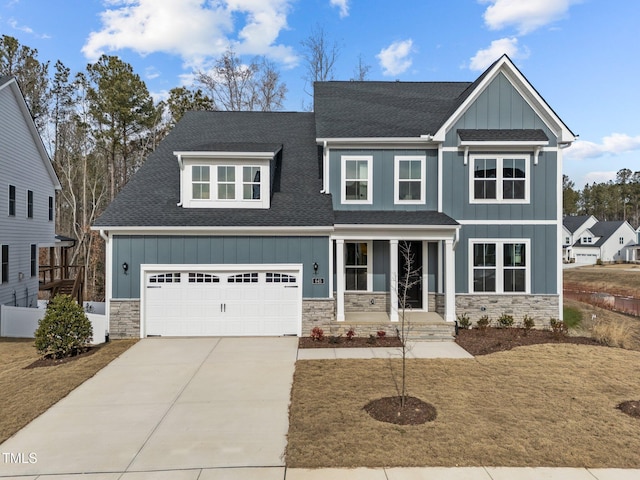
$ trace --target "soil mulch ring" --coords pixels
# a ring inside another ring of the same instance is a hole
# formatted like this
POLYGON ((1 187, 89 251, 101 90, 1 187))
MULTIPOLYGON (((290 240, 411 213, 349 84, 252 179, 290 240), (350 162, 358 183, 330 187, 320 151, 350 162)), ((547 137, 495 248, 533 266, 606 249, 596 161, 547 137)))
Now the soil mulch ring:
POLYGON ((340 337, 336 340, 332 341, 327 337, 321 340, 315 340, 310 337, 299 337, 299 348, 361 348, 384 347, 401 347, 402 345, 400 339, 396 337, 386 337, 376 337, 373 339, 362 337, 355 337, 350 340, 340 337))
POLYGON ((393 397, 385 397, 371 401, 362 408, 373 418, 379 421, 401 425, 419 425, 436 419, 437 415, 436 408, 432 405, 417 398, 410 396, 405 396, 405 404, 403 408, 401 405, 401 399, 398 395, 393 397))
POLYGON ((28 369, 43 367, 48 367, 55 366, 71 362, 75 360, 89 356, 97 352, 102 345, 98 345, 96 346, 92 346, 81 352, 77 352, 70 356, 61 358, 53 358, 50 356, 46 356, 35 361, 29 365, 23 368, 28 369))
POLYGON ((621 403, 616 407, 624 413, 632 417, 640 419, 640 400, 632 400, 626 401, 621 403))
POLYGON ((496 352, 510 350, 516 347, 548 343, 563 343, 587 345, 601 345, 592 338, 575 336, 560 335, 548 330, 529 330, 527 333, 524 329, 518 328, 487 328, 486 330, 476 329, 470 329, 460 330, 455 341, 463 348, 474 356, 490 354, 496 352))

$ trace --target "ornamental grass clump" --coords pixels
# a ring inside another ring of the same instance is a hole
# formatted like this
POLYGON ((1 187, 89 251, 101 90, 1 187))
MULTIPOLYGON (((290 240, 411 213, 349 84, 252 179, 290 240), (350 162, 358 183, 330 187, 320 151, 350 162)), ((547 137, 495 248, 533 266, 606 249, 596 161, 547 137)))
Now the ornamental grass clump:
POLYGON ((35 333, 35 347, 40 354, 46 357, 57 359, 76 355, 87 350, 93 336, 92 326, 82 307, 70 295, 58 295, 49 302, 45 315, 39 322, 39 325, 35 333))

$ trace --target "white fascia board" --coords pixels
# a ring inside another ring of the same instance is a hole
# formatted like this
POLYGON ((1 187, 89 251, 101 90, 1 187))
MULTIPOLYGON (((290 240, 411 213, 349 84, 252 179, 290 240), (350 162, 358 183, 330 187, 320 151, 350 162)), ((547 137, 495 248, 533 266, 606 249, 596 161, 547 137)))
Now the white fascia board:
POLYGON ((447 133, 492 81, 502 72, 515 88, 528 102, 536 114, 544 121, 548 128, 557 135, 559 144, 570 144, 578 139, 562 121, 533 87, 516 68, 505 54, 496 63, 491 70, 469 96, 445 122, 433 136, 433 141, 444 142, 447 133))
POLYGON ((426 225, 422 226, 416 225, 365 225, 341 224, 335 226, 335 231, 331 236, 331 240, 388 240, 393 239, 414 240, 442 240, 455 238, 461 226, 459 225, 426 225))
POLYGON ((548 146, 549 142, 547 141, 459 141, 459 146, 464 147, 466 146, 477 147, 493 148, 498 147, 511 147, 515 148, 522 147, 541 147, 548 146))
POLYGON ((430 135, 418 137, 354 137, 332 138, 316 138, 317 145, 327 145, 334 147, 344 146, 344 147, 356 145, 364 147, 377 148, 386 148, 390 146, 400 146, 404 145, 413 146, 436 146, 436 142, 433 141, 430 135))
POLYGON ((51 160, 33 120, 31 114, 15 77, 3 85, 0 89, 3 89, 8 86, 10 88, 16 99, 21 112, 27 124, 36 147, 48 173, 51 179, 54 190, 61 191, 62 187, 53 167, 51 160))
POLYGON ((280 149, 270 152, 235 152, 213 151, 174 151, 173 154, 179 158, 185 159, 190 158, 234 159, 247 159, 251 160, 256 159, 273 159, 280 149))
POLYGON ((259 236, 265 235, 272 236, 278 236, 297 235, 301 236, 322 235, 329 235, 333 230, 333 226, 289 227, 232 227, 208 226, 204 227, 182 226, 169 227, 155 226, 148 227, 132 226, 119 226, 107 227, 103 226, 95 227, 90 228, 94 230, 107 232, 109 236, 118 235, 167 235, 188 236, 192 235, 196 236, 215 235, 236 235, 259 236))

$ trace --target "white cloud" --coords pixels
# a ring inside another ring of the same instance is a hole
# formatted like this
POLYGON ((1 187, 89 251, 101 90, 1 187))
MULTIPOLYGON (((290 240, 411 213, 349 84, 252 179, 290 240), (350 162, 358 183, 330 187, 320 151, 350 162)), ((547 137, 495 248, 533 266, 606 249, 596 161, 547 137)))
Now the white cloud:
POLYGON ((564 17, 572 4, 580 3, 581 0, 480 0, 481 3, 490 3, 484 14, 485 24, 492 30, 499 30, 513 25, 518 31, 520 35, 524 35, 564 17))
POLYGON ((330 2, 331 6, 338 7, 340 11, 339 16, 340 14, 340 18, 344 18, 348 16, 349 14, 349 0, 330 0, 330 2))
POLYGON ((412 64, 412 59, 410 58, 413 48, 413 41, 410 39, 407 40, 394 42, 387 47, 381 50, 379 54, 376 55, 383 70, 383 74, 389 76, 398 75, 404 73, 412 64))
POLYGON ((14 29, 21 32, 35 36, 37 38, 43 39, 47 39, 52 38, 47 34, 41 34, 37 33, 30 27, 26 25, 19 25, 16 19, 10 18, 7 23, 14 29))
POLYGON ((640 150, 640 135, 633 137, 626 134, 614 133, 603 138, 600 144, 588 141, 577 141, 566 151, 565 158, 579 160, 594 158, 610 155, 617 155, 640 150))
POLYGON ((82 50, 88 59, 95 60, 103 53, 127 48, 144 55, 155 52, 163 52, 178 55, 190 66, 200 66, 209 58, 217 56, 229 48, 233 48, 238 54, 263 55, 286 64, 293 64, 297 61, 293 48, 275 43, 281 30, 287 28, 287 17, 291 0, 225 0, 219 1, 182 0, 105 0, 104 4, 108 7, 101 15, 102 29, 91 33, 82 50), (236 34, 238 20, 245 21, 236 34))
POLYGON ((513 37, 511 38, 505 38, 493 41, 489 47, 478 51, 475 56, 471 58, 469 68, 477 71, 484 70, 488 67, 504 54, 507 54, 512 60, 517 59, 523 59, 528 58, 529 54, 528 49, 519 47, 517 38, 513 37))

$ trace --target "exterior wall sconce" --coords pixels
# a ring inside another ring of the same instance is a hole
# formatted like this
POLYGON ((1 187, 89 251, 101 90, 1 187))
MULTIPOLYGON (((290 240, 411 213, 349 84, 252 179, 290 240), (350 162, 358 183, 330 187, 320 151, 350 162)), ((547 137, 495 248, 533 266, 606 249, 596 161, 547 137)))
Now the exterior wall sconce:
POLYGON ((127 275, 127 274, 129 267, 128 263, 126 262, 125 261, 122 265, 122 268, 125 275, 127 275))
POLYGON ((314 274, 317 274, 319 266, 317 262, 314 262, 313 265, 314 274))

